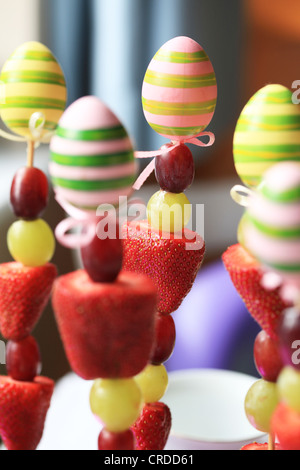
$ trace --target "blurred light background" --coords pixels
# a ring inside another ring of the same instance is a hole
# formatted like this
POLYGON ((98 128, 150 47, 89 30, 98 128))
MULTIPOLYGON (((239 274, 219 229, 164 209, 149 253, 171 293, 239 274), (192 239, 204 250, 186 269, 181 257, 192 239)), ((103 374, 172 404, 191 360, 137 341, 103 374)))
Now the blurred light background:
MULTIPOLYGON (((182 336, 183 330, 178 331, 178 343, 181 348, 176 350, 168 367, 221 367, 255 373, 252 357, 253 342, 258 329, 244 308, 231 285, 220 261, 220 256, 229 245, 236 242, 236 231, 242 210, 234 204, 229 195, 232 186, 240 182, 234 168, 232 154, 232 142, 235 125, 241 110, 253 93, 268 83, 279 83, 290 87, 294 80, 300 79, 300 0, 30 0, 1 0, 0 31, 0 67, 19 44, 31 40, 39 40, 53 50, 65 72, 69 93, 69 104, 85 94, 95 94, 111 107, 130 132, 138 150, 155 150, 165 143, 148 125, 144 118, 141 103, 141 87, 147 66, 156 51, 168 40, 179 35, 190 36, 202 45, 213 63, 218 81, 219 95, 215 116, 208 129, 216 134, 216 144, 208 149, 193 148, 197 169, 196 181, 189 193, 190 202, 205 204, 205 235, 207 246, 207 255, 205 265, 193 292, 185 301, 181 310, 174 315, 178 318, 184 312, 186 322, 189 326, 182 336), (217 351, 211 346, 222 340, 224 347, 217 351), (226 342, 222 337, 225 333, 221 323, 232 326, 226 333, 226 342), (187 349, 190 332, 196 332, 187 349), (217 296, 221 300, 219 304, 213 301, 217 296)), ((13 144, 2 140, 0 146, 1 183, 0 188, 0 262, 10 261, 5 242, 7 229, 14 219, 9 206, 9 187, 15 171, 25 163, 25 149, 19 144, 13 144)), ((44 373, 57 379, 69 370, 58 335, 50 305, 34 333, 40 343, 44 360, 44 373)), ((74 258, 68 250, 58 246, 54 260, 62 274, 74 269, 74 258)), ((44 217, 54 228, 64 215, 51 196, 51 202, 44 217)), ((48 147, 44 146, 37 153, 36 165, 47 170, 48 147)), ((141 193, 146 201, 157 188, 155 181, 151 178, 141 193)))

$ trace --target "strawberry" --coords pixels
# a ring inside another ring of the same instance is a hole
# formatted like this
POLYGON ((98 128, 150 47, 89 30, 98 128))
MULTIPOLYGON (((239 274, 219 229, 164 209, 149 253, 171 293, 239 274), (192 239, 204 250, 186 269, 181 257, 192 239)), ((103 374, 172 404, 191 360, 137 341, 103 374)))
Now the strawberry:
POLYGON ((15 381, 9 377, 0 376, 0 434, 5 445, 8 450, 35 450, 40 442, 43 433, 45 420, 50 404, 54 388, 54 382, 48 378, 40 377, 36 377, 34 382, 21 382, 15 381))
POLYGON ((155 318, 157 299, 156 289, 152 282, 145 276, 121 272, 114 283, 94 283, 85 270, 80 270, 61 277, 55 282, 53 292, 53 306, 58 326, 68 359, 73 370, 76 374, 87 380, 99 378, 124 378, 133 376, 139 373, 148 363, 154 341, 155 329, 155 318))
POLYGON ((46 305, 50 297, 53 283, 57 275, 56 267, 52 264, 47 264, 41 267, 25 267, 19 263, 12 262, 0 265, 0 329, 4 338, 10 340, 19 341, 30 335, 39 320, 46 305))
POLYGON ((205 252, 205 245, 203 239, 196 233, 186 229, 185 236, 179 238, 174 235, 159 232, 151 228, 147 221, 141 221, 137 222, 129 222, 122 227, 122 235, 124 243, 124 257, 123 270, 145 274, 154 282, 157 287, 159 296, 158 311, 162 314, 170 314, 177 310, 192 287, 198 272, 202 264, 205 252))
POLYGON ((277 330, 281 314, 289 305, 281 300, 278 289, 273 291, 267 291, 262 287, 261 282, 263 274, 259 264, 239 243, 229 248, 223 255, 223 261, 226 268, 237 291, 243 300, 249 312, 260 326, 270 337, 277 340, 277 330))
POLYGON ((280 443, 282 449, 286 451, 290 450, 293 451, 300 450, 300 413, 293 410, 286 405, 281 403, 277 408, 272 418, 271 425, 273 433, 276 435, 280 443))
MULTIPOLYGON (((269 446, 268 443, 262 444, 257 443, 253 443, 245 446, 240 450, 245 451, 267 451, 269 450, 269 446)), ((276 444, 275 446, 275 450, 279 451, 282 450, 279 444, 276 444)))
POLYGON ((157 403, 145 404, 138 419, 132 427, 132 431, 134 432, 137 443, 137 450, 163 450, 167 442, 170 433, 172 421, 170 409, 164 403, 156 402, 157 403))

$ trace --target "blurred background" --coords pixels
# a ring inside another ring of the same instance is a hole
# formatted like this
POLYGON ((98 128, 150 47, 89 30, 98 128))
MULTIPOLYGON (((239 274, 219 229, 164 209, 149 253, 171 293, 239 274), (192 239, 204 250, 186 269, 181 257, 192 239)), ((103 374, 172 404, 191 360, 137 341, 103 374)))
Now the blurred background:
MULTIPOLYGON (((252 357, 252 347, 258 328, 247 312, 233 288, 220 260, 221 255, 229 245, 236 243, 236 230, 242 211, 231 199, 229 193, 232 186, 240 182, 233 165, 232 150, 233 135, 237 119, 245 104, 256 91, 268 83, 280 83, 290 88, 294 80, 300 79, 300 0, 27 0, 1 0, 0 28, 0 64, 1 68, 14 49, 26 41, 35 40, 43 42, 55 53, 65 73, 69 92, 68 104, 87 94, 95 94, 105 102, 121 119, 133 138, 138 150, 156 150, 166 141, 150 128, 144 118, 141 103, 141 88, 146 69, 155 52, 168 40, 179 35, 189 36, 201 44, 213 63, 218 81, 219 94, 216 112, 208 130, 215 133, 216 142, 213 147, 205 149, 192 148, 197 168, 196 179, 188 195, 191 202, 205 205, 205 237, 207 245, 207 256, 194 288, 174 317, 177 323, 178 338, 174 354, 168 364, 170 370, 193 367, 218 367, 256 374, 252 357)), ((19 167, 25 164, 25 149, 22 145, 0 140, 1 183, 0 188, 0 263, 10 261, 5 242, 7 229, 14 219, 9 206, 9 188, 14 174, 19 167)), ((57 380, 70 370, 58 334, 50 304, 34 333, 41 346, 44 366, 43 373, 57 380)), ((61 275, 75 269, 74 254, 58 245, 54 260, 61 275)), ((44 217, 54 228, 64 215, 51 194, 51 202, 44 217)), ((37 151, 36 166, 47 171, 48 147, 44 146, 37 151)), ((140 195, 146 201, 158 189, 154 179, 150 178, 140 195)), ((0 373, 4 373, 5 367, 0 365, 0 373)))

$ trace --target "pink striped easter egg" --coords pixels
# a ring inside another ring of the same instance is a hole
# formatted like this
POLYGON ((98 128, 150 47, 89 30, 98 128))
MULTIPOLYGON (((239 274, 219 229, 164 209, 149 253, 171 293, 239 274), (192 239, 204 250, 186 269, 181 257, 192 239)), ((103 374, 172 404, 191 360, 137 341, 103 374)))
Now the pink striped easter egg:
POLYGON ((217 86, 215 73, 211 61, 201 46, 193 40, 187 37, 177 37, 164 44, 155 55, 149 65, 145 75, 142 90, 142 101, 145 118, 149 124, 157 133, 174 141, 185 141, 190 138, 199 136, 207 127, 213 118, 217 100, 217 86))

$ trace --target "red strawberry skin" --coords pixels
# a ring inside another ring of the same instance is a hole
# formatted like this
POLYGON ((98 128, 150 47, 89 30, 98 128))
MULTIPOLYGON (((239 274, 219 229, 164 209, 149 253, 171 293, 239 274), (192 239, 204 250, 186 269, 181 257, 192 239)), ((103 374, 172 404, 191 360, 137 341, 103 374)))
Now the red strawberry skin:
POLYGON ((46 417, 50 404, 54 388, 54 382, 48 378, 42 377, 36 377, 34 382, 21 382, 15 381, 9 377, 0 376, 0 434, 5 445, 8 450, 15 450, 32 451, 36 449, 42 437, 46 417))
POLYGON ((190 291, 203 261, 205 252, 205 245, 203 240, 197 233, 186 230, 185 237, 177 238, 173 235, 161 233, 152 229, 146 220, 137 222, 127 222, 122 228, 122 234, 124 245, 124 255, 123 270, 145 274, 152 280, 157 287, 159 296, 158 309, 159 313, 164 314, 170 314, 177 310, 186 296, 190 291), (193 249, 186 249, 188 244, 193 245, 193 249))
POLYGON ((223 261, 226 268, 237 291, 243 300, 249 312, 260 326, 270 336, 274 339, 277 339, 277 330, 280 317, 282 313, 289 305, 281 300, 278 289, 271 292, 266 290, 261 286, 261 282, 263 274, 257 261, 239 244, 229 247, 229 249, 223 254, 223 261))
POLYGON ((57 275, 57 268, 52 264, 47 264, 41 267, 30 268, 18 263, 13 262, 0 265, 0 329, 3 336, 6 340, 20 341, 30 334, 38 322, 49 300, 51 294, 53 283, 57 275))
POLYGON ((136 422, 131 428, 135 435, 137 443, 137 450, 163 450, 167 442, 171 430, 172 422, 171 412, 168 406, 161 402, 158 402, 144 405, 140 416, 136 422))
POLYGON ((273 433, 277 436, 282 450, 287 451, 300 451, 300 414, 282 403, 278 406, 273 415, 271 425, 273 433))
MULTIPOLYGON (((268 443, 263 444, 261 443, 254 443, 245 446, 240 450, 245 451, 267 451, 269 450, 269 446, 268 443)), ((276 444, 275 446, 275 450, 279 451, 282 450, 279 444, 276 444)))
POLYGON ((94 283, 90 278, 85 270, 80 270, 61 277, 54 283, 52 302, 59 330, 69 362, 74 372, 84 379, 89 380, 100 378, 124 378, 136 375, 147 365, 151 353, 155 335, 155 319, 157 300, 157 291, 152 282, 145 276, 121 272, 117 279, 114 283, 94 283))

